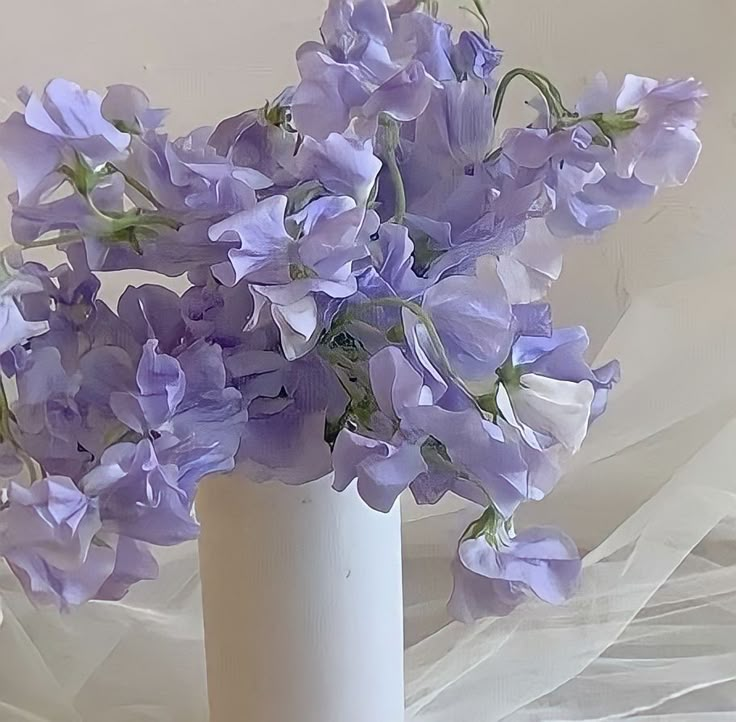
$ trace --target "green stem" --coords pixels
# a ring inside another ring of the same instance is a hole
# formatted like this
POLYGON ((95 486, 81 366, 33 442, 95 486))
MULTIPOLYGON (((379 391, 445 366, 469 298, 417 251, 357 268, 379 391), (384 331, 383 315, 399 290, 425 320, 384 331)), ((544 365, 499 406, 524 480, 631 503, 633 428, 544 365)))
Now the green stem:
POLYGON ((477 539, 484 535, 490 544, 494 540, 499 526, 504 521, 491 500, 489 505, 480 517, 469 525, 461 537, 461 542, 470 539, 477 539))
POLYGON ((175 230, 179 230, 183 224, 167 216, 156 213, 150 213, 144 212, 137 216, 131 217, 125 216, 112 222, 116 230, 122 230, 127 228, 143 226, 163 226, 175 230))
POLYGON ((53 247, 83 240, 83 236, 78 231, 69 231, 67 232, 62 232, 58 235, 52 238, 39 240, 24 246, 24 249, 32 250, 40 248, 53 247))
POLYGON ((522 68, 517 68, 508 72, 499 83, 494 103, 493 115, 494 123, 498 122, 504 98, 510 84, 518 77, 523 77, 533 84, 545 99, 557 120, 574 115, 564 107, 560 93, 548 79, 537 72, 522 68))
POLYGON ((128 185, 136 191, 157 209, 161 208, 162 204, 158 201, 150 190, 136 179, 130 176, 112 163, 108 163, 107 165, 109 169, 120 174, 128 185))
POLYGON ((460 9, 467 12, 478 20, 482 27, 484 37, 489 43, 491 34, 490 29, 490 24, 488 20, 485 8, 482 0, 473 0, 473 2, 475 9, 465 6, 460 6, 460 9))
MULTIPOLYGON (((120 218, 104 218, 111 223, 111 232, 113 233, 136 227, 147 226, 163 226, 178 231, 183 224, 173 219, 156 213, 144 213, 138 216, 124 216, 120 218)), ((54 247, 84 240, 83 234, 78 231, 64 231, 51 238, 38 240, 23 247, 30 250, 48 247, 54 247)))
POLYGON ((395 149, 387 155, 387 164, 394 187, 395 203, 395 211, 392 219, 394 223, 401 224, 404 220, 406 212, 406 195, 403 181, 396 157, 395 149))
POLYGON ((399 224, 403 223, 406 212, 406 196, 405 187, 396 156, 396 152, 400 142, 400 131, 399 122, 384 114, 380 118, 380 128, 382 135, 382 142, 384 149, 382 159, 388 168, 394 189, 395 209, 392 221, 399 224))

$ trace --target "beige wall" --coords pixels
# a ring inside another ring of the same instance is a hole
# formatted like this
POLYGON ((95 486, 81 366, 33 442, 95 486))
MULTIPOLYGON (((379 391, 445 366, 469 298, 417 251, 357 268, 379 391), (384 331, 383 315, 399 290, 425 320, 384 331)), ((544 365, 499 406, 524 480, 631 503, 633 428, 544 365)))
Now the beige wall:
MULTIPOLYGON (((555 293, 560 321, 587 323, 599 344, 622 311, 629 292, 678 279, 684 266, 670 262, 672 243, 688 249, 690 265, 707 270, 715 260, 736 262, 736 243, 731 243, 731 209, 736 193, 736 2, 725 0, 492 0, 490 12, 498 45, 506 49, 508 64, 542 68, 571 96, 600 68, 617 78, 630 71, 657 76, 694 74, 705 81, 712 95, 703 127, 705 146, 702 162, 687 190, 664 193, 657 206, 633 216, 608 235, 605 244, 579 249, 569 260, 565 278, 555 293), (580 294, 595 295, 595 304, 575 302, 580 294)), ((141 85, 158 104, 172 108, 170 127, 177 134, 262 102, 294 79, 293 52, 301 41, 315 36, 324 0, 1 0, 4 11, 0 31, 0 114, 5 115, 16 106, 15 89, 23 83, 38 88, 49 78, 60 75, 102 90, 106 84, 125 82, 141 85)), ((458 21, 462 18, 454 0, 441 1, 444 16, 458 21)), ((0 176, 0 196, 12 189, 4 171, 0 176)), ((7 205, 0 206, 0 223, 7 228, 7 205)))

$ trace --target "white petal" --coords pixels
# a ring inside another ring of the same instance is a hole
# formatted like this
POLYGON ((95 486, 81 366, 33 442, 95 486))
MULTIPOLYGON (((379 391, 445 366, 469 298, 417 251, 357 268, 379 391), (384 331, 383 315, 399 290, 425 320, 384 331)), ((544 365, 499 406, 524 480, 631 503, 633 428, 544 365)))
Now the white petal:
POLYGON ((595 393, 593 386, 588 381, 574 382, 562 381, 534 374, 524 374, 521 378, 519 387, 510 389, 510 396, 517 419, 526 426, 549 435, 556 439, 573 453, 578 451, 587 433, 592 405, 595 393))
POLYGON ((317 334, 318 313, 316 303, 312 296, 307 296, 297 302, 284 306, 273 305, 271 310, 274 320, 281 332, 281 342, 286 358, 291 361, 304 355, 312 346, 317 334))
POLYGON ((48 325, 45 321, 33 322, 25 321, 13 297, 9 296, 0 296, 0 353, 4 353, 18 344, 25 343, 28 339, 45 333, 48 329, 48 325))

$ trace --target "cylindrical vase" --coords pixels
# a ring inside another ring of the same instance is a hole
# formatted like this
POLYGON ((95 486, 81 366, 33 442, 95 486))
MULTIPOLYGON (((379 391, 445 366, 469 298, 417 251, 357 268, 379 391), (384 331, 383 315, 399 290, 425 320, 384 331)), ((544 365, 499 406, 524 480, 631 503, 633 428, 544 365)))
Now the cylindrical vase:
POLYGON ((202 527, 199 547, 204 615, 210 722, 403 722, 403 627, 400 512, 398 502, 391 513, 383 514, 366 507, 352 487, 342 494, 333 490, 328 479, 297 487, 276 483, 254 484, 237 472, 207 479, 198 494, 196 509, 202 527))

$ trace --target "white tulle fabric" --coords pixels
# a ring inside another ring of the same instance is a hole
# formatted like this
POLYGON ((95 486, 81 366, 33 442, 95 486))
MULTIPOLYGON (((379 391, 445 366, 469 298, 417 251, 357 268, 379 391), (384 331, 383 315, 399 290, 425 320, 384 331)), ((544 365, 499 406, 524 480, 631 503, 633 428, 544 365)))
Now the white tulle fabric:
MULTIPOLYGON (((736 717, 736 232, 732 221, 736 184, 736 145, 732 102, 736 63, 731 35, 736 24, 736 5, 726 0, 708 2, 568 0, 519 11, 518 3, 490 3, 499 45, 510 50, 508 62, 530 65, 566 82, 565 92, 579 91, 583 74, 606 68, 618 79, 628 71, 654 75, 698 75, 713 95, 701 129, 706 150, 688 187, 662 195, 655 207, 629 217, 597 244, 572 250, 553 298, 557 323, 586 325, 599 361, 620 358, 624 377, 612 397, 609 413, 600 419, 554 495, 530 508, 518 525, 541 522, 561 525, 587 553, 580 594, 563 609, 530 602, 509 617, 468 627, 448 622, 444 606, 450 591, 449 561, 463 513, 451 505, 421 511, 406 502, 404 545, 408 722, 557 722, 625 719, 676 722, 732 722, 736 717)), ((0 570, 3 622, 0 626, 0 722, 207 722, 201 609, 195 544, 162 553, 162 579, 138 587, 123 604, 92 604, 68 616, 31 608, 7 569, 0 570)), ((53 71, 99 86, 122 79, 145 87, 158 103, 175 107, 182 129, 239 110, 244 100, 232 94, 248 77, 248 96, 254 103, 294 77, 289 63, 276 67, 317 23, 324 0, 290 4, 288 21, 256 0, 222 0, 216 6, 229 20, 203 35, 199 5, 185 1, 174 32, 162 36, 161 26, 174 22, 166 5, 133 0, 95 15, 92 7, 64 8, 49 1, 22 4, 14 10, 18 26, 33 26, 37 47, 57 47, 59 37, 100 36, 102 26, 132 39, 91 67, 86 43, 70 47, 62 69, 58 55, 27 52, 25 33, 6 33, 0 52, 3 97, 9 98, 20 81, 42 84, 53 71), (273 37, 280 37, 283 53, 273 53, 273 37), (36 22, 41 5, 49 22, 36 22)))

